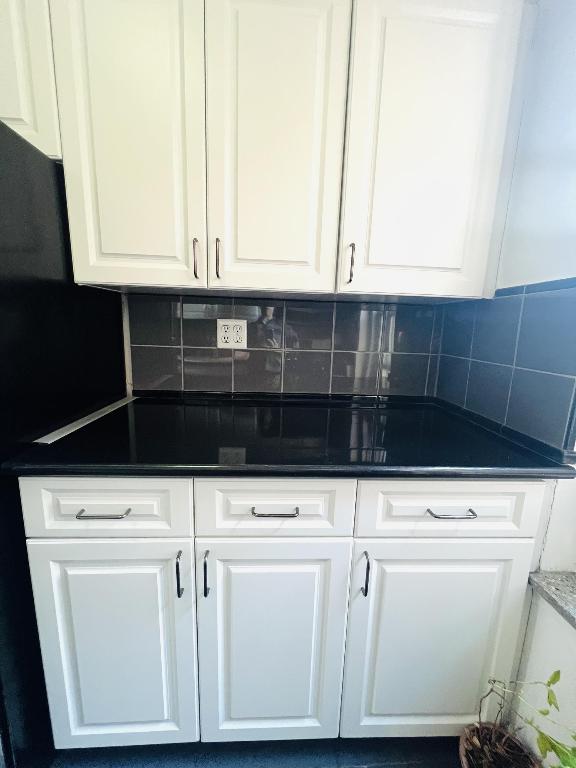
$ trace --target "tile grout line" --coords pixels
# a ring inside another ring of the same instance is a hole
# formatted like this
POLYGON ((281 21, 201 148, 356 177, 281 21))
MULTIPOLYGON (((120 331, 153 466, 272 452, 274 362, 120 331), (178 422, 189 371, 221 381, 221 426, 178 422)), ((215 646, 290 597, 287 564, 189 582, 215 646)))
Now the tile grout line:
POLYGON ((426 396, 428 390, 428 386, 430 374, 430 370, 432 353, 432 345, 436 328, 437 314, 436 308, 434 308, 433 322, 429 346, 428 355, 428 361, 424 394, 426 396))
POLYGON ((281 373, 280 390, 280 394, 284 394, 284 384, 285 362, 285 356, 286 350, 285 341, 286 319, 287 311, 286 300, 282 300, 282 311, 283 309, 282 318, 281 341, 281 373))
POLYGON ((467 374, 465 391, 464 404, 464 408, 467 407, 470 378, 472 358, 472 354, 474 346, 474 342, 476 333, 477 320, 478 314, 478 305, 475 301, 473 311, 473 316, 472 331, 470 343, 470 350, 468 358, 468 370, 467 374))
MULTIPOLYGON (((507 425, 514 376, 516 370, 516 366, 519 343, 520 336, 524 313, 525 301, 525 287, 521 297, 521 303, 518 322, 512 367, 512 373, 510 379, 508 394, 504 416, 503 424, 507 425)), ((541 371, 540 373, 545 373, 541 371)))
POLYGON ((334 356, 335 334, 336 308, 336 304, 335 300, 332 304, 332 328, 331 339, 330 362, 329 394, 332 394, 333 380, 334 356))
POLYGON ((184 373, 184 349, 183 326, 183 308, 184 304, 183 297, 181 294, 179 302, 180 310, 180 348, 181 370, 181 391, 184 392, 185 390, 184 384, 185 380, 184 373))
MULTIPOLYGON (((234 387, 235 385, 235 358, 234 349, 231 349, 231 392, 234 393, 235 391, 234 387)), ((235 315, 236 305, 236 301, 234 297, 232 297, 232 302, 231 309, 232 319, 236 319, 235 315)), ((246 335, 247 337, 247 330, 246 335)))

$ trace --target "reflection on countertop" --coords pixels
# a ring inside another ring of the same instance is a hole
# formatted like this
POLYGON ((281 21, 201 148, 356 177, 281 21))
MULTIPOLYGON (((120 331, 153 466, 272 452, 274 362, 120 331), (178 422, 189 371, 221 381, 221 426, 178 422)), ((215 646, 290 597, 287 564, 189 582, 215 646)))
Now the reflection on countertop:
POLYGON ((575 473, 570 466, 559 464, 440 407, 436 403, 418 400, 374 405, 329 401, 256 401, 219 398, 162 399, 142 397, 50 445, 29 447, 5 467, 19 474, 196 474, 339 475, 343 476, 502 477, 572 477, 575 473))

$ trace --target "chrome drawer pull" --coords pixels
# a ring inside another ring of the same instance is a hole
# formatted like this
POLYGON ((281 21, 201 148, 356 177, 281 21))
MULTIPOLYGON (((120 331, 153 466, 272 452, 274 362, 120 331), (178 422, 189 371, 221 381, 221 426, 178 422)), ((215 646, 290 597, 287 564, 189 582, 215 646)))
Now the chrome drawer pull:
POLYGON ((204 580, 203 588, 203 594, 204 598, 207 598, 210 591, 208 584, 208 558, 210 551, 206 550, 204 555, 203 562, 203 582, 204 580))
POLYGON ((426 511, 428 514, 437 519, 457 520, 462 519, 470 520, 475 519, 479 516, 477 514, 473 509, 469 508, 466 515, 442 515, 434 513, 429 507, 426 511))
POLYGON ((368 552, 364 550, 363 554, 366 559, 365 586, 361 588, 361 592, 365 598, 368 596, 369 585, 371 564, 368 552))
POLYGON ((85 515, 86 511, 83 507, 76 515, 76 519, 81 520, 118 520, 126 518, 131 512, 131 508, 128 508, 124 513, 117 515, 90 515, 86 514, 85 515))
POLYGON ((176 585, 177 597, 181 598, 184 592, 184 590, 181 586, 180 566, 180 562, 182 555, 182 550, 180 550, 177 555, 175 564, 176 570, 176 585))
POLYGON ((254 505, 251 509, 251 515, 257 518, 295 518, 299 516, 300 512, 299 507, 295 507, 295 511, 293 513, 283 514, 278 514, 256 513, 254 505))

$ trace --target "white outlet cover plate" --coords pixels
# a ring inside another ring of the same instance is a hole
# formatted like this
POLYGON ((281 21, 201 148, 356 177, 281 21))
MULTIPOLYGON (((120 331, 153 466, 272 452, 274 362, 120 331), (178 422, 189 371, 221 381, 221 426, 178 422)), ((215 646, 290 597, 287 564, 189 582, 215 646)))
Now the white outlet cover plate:
POLYGON ((247 345, 247 321, 239 319, 217 319, 217 344, 218 348, 241 349, 245 349, 247 345))

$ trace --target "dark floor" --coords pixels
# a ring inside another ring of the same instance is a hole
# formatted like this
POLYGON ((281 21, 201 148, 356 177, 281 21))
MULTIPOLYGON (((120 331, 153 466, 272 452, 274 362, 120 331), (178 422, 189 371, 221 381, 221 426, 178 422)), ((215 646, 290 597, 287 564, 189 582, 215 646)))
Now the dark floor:
POLYGON ((253 768, 356 768, 368 766, 369 768, 414 766, 418 768, 459 768, 457 739, 440 738, 428 739, 388 739, 346 739, 280 742, 260 742, 225 744, 197 744, 119 748, 71 750, 57 752, 55 758, 40 768, 174 768, 253 768))

